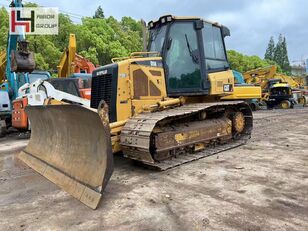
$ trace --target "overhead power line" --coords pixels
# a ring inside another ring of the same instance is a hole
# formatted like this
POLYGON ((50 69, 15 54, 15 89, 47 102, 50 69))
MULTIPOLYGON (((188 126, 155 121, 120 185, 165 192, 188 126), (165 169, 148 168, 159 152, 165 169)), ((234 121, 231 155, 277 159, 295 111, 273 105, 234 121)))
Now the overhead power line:
MULTIPOLYGON (((59 12, 66 14, 70 16, 78 19, 83 19, 81 18, 86 17, 80 14, 78 14, 71 12, 59 9, 59 12)), ((31 2, 25 1, 22 2, 25 3, 29 3, 31 2)), ((38 4, 42 7, 47 7, 45 6, 38 4)), ((9 1, 11 0, 6 0, 9 1)))
MULTIPOLYGON (((59 12, 67 15, 71 17, 73 22, 75 23, 79 23, 73 20, 73 19, 77 19, 80 20, 84 17, 88 17, 80 14, 79 14, 64 10, 59 9, 59 12)), ((26 1, 22 1, 22 2, 28 4, 26 3, 31 3, 33 2, 26 1)), ((3 4, 0 5, 7 8, 9 6, 6 6, 3 4)), ((39 6, 43 7, 47 7, 46 6, 40 5, 39 3, 39 6)), ((6 0, 7 2, 11 2, 11 0, 6 0)))

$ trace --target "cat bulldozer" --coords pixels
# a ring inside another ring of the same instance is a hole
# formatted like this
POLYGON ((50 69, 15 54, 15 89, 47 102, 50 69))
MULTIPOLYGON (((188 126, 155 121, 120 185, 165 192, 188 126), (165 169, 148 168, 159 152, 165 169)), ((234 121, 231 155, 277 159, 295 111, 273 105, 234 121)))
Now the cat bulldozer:
POLYGON ((27 147, 19 154, 19 158, 35 170, 85 204, 93 209, 97 207, 102 197, 103 191, 113 172, 113 153, 122 152, 124 156, 153 169, 164 170, 245 144, 251 135, 253 123, 252 112, 248 104, 243 101, 221 101, 222 97, 233 94, 234 84, 234 76, 227 59, 224 38, 230 35, 229 29, 225 26, 195 17, 178 17, 167 15, 148 23, 149 33, 148 51, 133 53, 128 57, 114 58, 111 64, 98 68, 92 73, 91 100, 91 108, 61 103, 57 105, 30 106, 26 108, 32 127, 31 138, 27 147))

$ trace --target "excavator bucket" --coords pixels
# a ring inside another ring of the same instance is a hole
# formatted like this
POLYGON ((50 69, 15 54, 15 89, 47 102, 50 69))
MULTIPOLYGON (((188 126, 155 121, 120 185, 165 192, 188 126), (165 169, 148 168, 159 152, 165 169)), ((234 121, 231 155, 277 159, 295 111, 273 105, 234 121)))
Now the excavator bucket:
POLYGON ((12 56, 11 67, 12 71, 17 72, 32 72, 35 68, 35 63, 34 54, 33 52, 29 52, 13 51, 11 55, 12 56))
POLYGON ((110 130, 108 120, 108 108, 104 106, 99 113, 78 105, 58 105, 28 106, 26 109, 31 125, 31 137, 27 147, 19 154, 19 158, 29 166, 42 175, 69 193, 74 197, 93 209, 96 209, 101 199, 103 191, 109 180, 113 171, 113 158, 111 145, 110 130))

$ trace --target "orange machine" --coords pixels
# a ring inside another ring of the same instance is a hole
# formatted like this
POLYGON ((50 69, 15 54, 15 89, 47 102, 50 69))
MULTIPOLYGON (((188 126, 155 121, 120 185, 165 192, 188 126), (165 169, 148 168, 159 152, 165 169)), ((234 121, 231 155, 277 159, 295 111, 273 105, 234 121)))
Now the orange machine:
MULTIPOLYGON (((61 78, 68 78, 66 77, 75 78, 81 78, 84 82, 89 80, 92 77, 87 77, 87 79, 79 75, 86 74, 91 74, 94 70, 96 67, 93 63, 84 57, 78 54, 77 55, 76 49, 77 51, 76 39, 75 34, 70 34, 69 43, 68 47, 64 51, 61 59, 58 66, 58 77, 61 78)), ((84 86, 79 86, 81 98, 82 97, 86 99, 91 99, 91 85, 87 84, 84 84, 84 86)))
POLYGON ((85 99, 91 100, 91 83, 92 75, 90 74, 78 73, 76 73, 72 75, 71 78, 75 78, 78 79, 78 87, 80 95, 80 97, 84 98, 85 99))
POLYGON ((74 65, 74 73, 92 73, 95 69, 96 68, 94 64, 92 62, 80 55, 76 54, 75 56, 74 65))
POLYGON ((84 89, 79 89, 80 96, 85 99, 91 100, 91 88, 88 88, 84 89))
POLYGON ((29 126, 28 121, 28 117, 26 113, 25 112, 25 108, 28 104, 28 98, 26 97, 18 99, 17 99, 13 101, 12 120, 12 126, 15 128, 23 130, 21 129, 23 129, 27 130, 29 126))

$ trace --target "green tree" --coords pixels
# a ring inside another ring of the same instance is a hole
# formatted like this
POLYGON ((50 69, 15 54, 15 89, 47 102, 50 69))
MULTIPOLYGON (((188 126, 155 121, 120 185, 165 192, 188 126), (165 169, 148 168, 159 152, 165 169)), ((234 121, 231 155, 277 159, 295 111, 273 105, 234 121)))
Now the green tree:
POLYGON ((80 55, 86 58, 92 62, 92 63, 97 64, 99 63, 98 58, 97 59, 98 54, 96 48, 94 47, 90 47, 87 51, 83 50, 84 51, 79 52, 80 55))
POLYGON ((274 39, 272 36, 269 41, 268 46, 266 50, 266 52, 264 58, 265 59, 270 60, 274 60, 275 44, 274 39))
POLYGON ((104 12, 101 6, 98 6, 97 10, 95 11, 95 15, 92 17, 95 18, 104 19, 105 18, 104 13, 104 12))
POLYGON ((272 65, 276 65, 278 68, 278 72, 281 72, 281 70, 280 66, 275 63, 274 61, 268 60, 264 60, 257 56, 249 56, 245 55, 233 50, 228 50, 230 51, 227 51, 229 63, 230 63, 231 69, 236 70, 243 73, 244 72, 254 69, 262 67, 267 67, 272 65))
POLYGON ((287 47, 286 38, 281 35, 283 34, 280 34, 279 37, 277 44, 275 48, 274 55, 274 61, 281 67, 283 72, 288 73, 290 69, 290 65, 288 55, 287 47))
POLYGON ((140 32, 138 28, 138 22, 130 18, 123 18, 119 23, 115 18, 111 17, 102 19, 95 18, 91 18, 87 17, 82 19, 82 24, 77 26, 76 32, 77 44, 78 52, 80 52, 92 61, 97 60, 99 64, 103 65, 111 62, 111 58, 115 57, 124 56, 128 56, 131 52, 136 51, 142 51, 142 40, 140 36, 140 32), (138 31, 135 31, 136 27, 138 31), (96 54, 96 59, 94 57, 96 54), (92 49, 90 53, 91 47, 92 49))
MULTIPOLYGON (((35 57, 38 69, 47 70, 56 70, 62 53, 68 44, 70 33, 75 33, 77 41, 77 52, 90 60, 95 64, 99 64, 103 65, 111 62, 111 57, 128 56, 131 52, 142 51, 142 28, 139 22, 129 17, 123 17, 120 21, 112 17, 105 18, 103 12, 102 7, 98 7, 94 17, 83 17, 80 24, 74 24, 68 15, 60 13, 59 16, 59 35, 49 35, 25 36, 30 43, 29 49, 35 53, 35 57)), ((6 50, 9 19, 8 13, 5 8, 0 8, 0 49, 6 50)), ((27 6, 38 6, 31 3, 27 3, 27 6)))
POLYGON ((60 13, 59 16, 59 31, 58 35, 56 35, 50 36, 50 37, 57 48, 58 48, 63 51, 67 46, 68 45, 69 37, 70 33, 75 33, 76 29, 79 25, 74 25, 72 21, 68 15, 60 13))
POLYGON ((275 48, 274 55, 274 61, 280 65, 282 64, 283 60, 282 61, 283 57, 283 47, 282 42, 283 44, 283 38, 282 34, 280 34, 278 40, 278 41, 275 48))
POLYGON ((282 46, 282 63, 280 65, 283 70, 288 73, 289 71, 290 73, 290 64, 288 56, 287 44, 285 36, 283 39, 282 46))
POLYGON ((1 8, 0 9, 0 51, 5 50, 6 50, 7 44, 8 32, 9 22, 9 18, 7 10, 3 7, 1 8))

